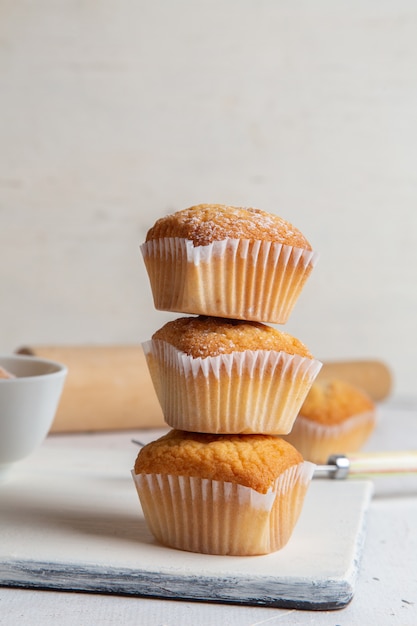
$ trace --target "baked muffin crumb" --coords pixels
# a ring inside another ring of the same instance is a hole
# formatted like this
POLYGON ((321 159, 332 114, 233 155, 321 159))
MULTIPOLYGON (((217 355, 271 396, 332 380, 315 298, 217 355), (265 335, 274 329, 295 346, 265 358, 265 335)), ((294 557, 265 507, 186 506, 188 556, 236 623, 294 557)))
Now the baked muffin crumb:
POLYGON ((237 207, 219 204, 200 204, 174 213, 159 219, 147 233, 146 241, 167 237, 176 237, 185 238, 192 241, 194 246, 204 246, 213 242, 231 238, 234 239, 259 240, 276 242, 295 247, 311 250, 311 245, 302 233, 289 222, 278 216, 255 208, 237 207))
POLYGON ((352 417, 375 409, 375 405, 371 399, 365 392, 345 381, 336 379, 328 380, 324 379, 319 381, 314 382, 300 410, 300 415, 307 419, 318 423, 331 425, 340 423, 352 417))
POLYGON ((165 341, 178 349, 195 358, 200 357, 217 356, 221 354, 228 354, 236 351, 255 350, 266 350, 283 351, 289 354, 297 354, 303 357, 313 358, 306 346, 296 338, 291 335, 259 322, 202 316, 194 317, 180 317, 167 323, 160 329, 153 334, 152 339, 165 341))
POLYGON ((290 467, 300 463, 304 460, 301 455, 292 445, 280 438, 268 435, 216 435, 193 433, 177 430, 172 430, 166 435, 142 448, 137 457, 134 469, 135 474, 167 474, 179 476, 189 476, 218 481, 236 483, 253 489, 261 493, 266 493, 277 477, 290 467))

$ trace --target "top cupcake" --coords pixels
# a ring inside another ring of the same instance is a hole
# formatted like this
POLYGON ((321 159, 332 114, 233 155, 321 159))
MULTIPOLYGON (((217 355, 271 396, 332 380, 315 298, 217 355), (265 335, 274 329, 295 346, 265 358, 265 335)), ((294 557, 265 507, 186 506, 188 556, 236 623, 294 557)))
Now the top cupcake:
POLYGON ((144 243, 141 248, 149 276, 156 309, 220 317, 281 324, 286 322, 316 261, 317 256, 306 237, 289 222, 280 217, 255 208, 245 208, 214 204, 200 204, 160 218, 148 232, 144 243))

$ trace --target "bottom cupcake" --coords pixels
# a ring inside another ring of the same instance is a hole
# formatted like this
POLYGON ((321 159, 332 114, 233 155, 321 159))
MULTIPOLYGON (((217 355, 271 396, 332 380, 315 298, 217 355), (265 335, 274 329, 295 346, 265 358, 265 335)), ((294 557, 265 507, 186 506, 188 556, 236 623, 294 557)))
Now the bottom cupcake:
POLYGON ((166 435, 142 448, 138 455, 132 474, 148 526, 155 538, 164 545, 188 551, 212 554, 244 556, 266 554, 279 550, 288 542, 301 512, 304 500, 315 466, 305 461, 296 449, 281 438, 265 435, 211 435, 173 430, 166 435))
POLYGON ((345 454, 358 451, 368 439, 376 426, 376 408, 374 402, 361 390, 347 382, 338 379, 318 381, 314 382, 302 406, 291 431, 285 438, 289 442, 297 448, 305 459, 317 464, 326 463, 331 454, 345 454))

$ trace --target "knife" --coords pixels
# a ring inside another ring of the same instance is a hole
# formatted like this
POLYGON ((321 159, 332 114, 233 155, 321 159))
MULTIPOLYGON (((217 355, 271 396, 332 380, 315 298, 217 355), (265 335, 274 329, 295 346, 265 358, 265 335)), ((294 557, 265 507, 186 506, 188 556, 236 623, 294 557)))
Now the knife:
POLYGON ((314 478, 321 478, 344 479, 350 476, 367 477, 378 475, 405 474, 417 473, 417 451, 396 451, 394 452, 358 453, 349 456, 342 454, 335 454, 328 457, 327 464, 321 465, 316 465, 314 473, 314 478))

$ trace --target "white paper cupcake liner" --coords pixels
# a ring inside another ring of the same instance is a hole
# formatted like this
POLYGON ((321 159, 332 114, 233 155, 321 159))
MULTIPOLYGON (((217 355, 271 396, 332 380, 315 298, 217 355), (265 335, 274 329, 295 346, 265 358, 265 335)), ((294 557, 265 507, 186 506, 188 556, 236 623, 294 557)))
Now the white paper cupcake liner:
POLYGON ((250 350, 203 358, 195 358, 177 349, 169 343, 159 340, 151 340, 142 344, 152 380, 167 424, 176 429, 205 433, 286 434, 290 431, 307 394, 322 365, 318 360, 271 350, 250 350))
POLYGON ((303 462, 290 468, 278 477, 274 485, 265 495, 247 487, 231 483, 184 476, 145 474, 132 474, 148 527, 157 540, 168 546, 188 551, 224 555, 245 555, 266 554, 280 549, 288 542, 301 511, 305 495, 314 471, 314 464, 303 462))
POLYGON ((326 463, 331 454, 345 454, 358 451, 366 441, 374 429, 376 422, 376 411, 369 411, 351 417, 338 424, 328 425, 315 422, 299 414, 290 433, 284 437, 288 441, 297 448, 303 457, 315 463, 326 463))
POLYGON ((179 238, 162 238, 148 241, 140 246, 148 273, 156 309, 283 324, 287 321, 307 279, 317 261, 318 256, 316 252, 273 242, 228 239, 214 242, 205 246, 194 246, 190 240, 179 238))

